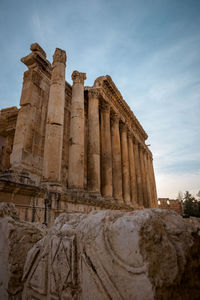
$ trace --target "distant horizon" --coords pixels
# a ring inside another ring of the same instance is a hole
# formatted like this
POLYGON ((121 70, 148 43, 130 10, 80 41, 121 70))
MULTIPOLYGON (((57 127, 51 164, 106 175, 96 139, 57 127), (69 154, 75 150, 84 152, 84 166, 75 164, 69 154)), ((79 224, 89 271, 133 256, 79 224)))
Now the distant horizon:
POLYGON ((90 0, 73 2, 61 0, 56 3, 52 0, 39 2, 35 1, 28 4, 23 0, 18 1, 2 0, 0 4, 0 20, 1 24, 0 35, 2 43, 0 61, 1 65, 0 74, 0 109, 12 106, 19 106, 24 71, 28 68, 19 60, 30 52, 29 47, 34 42, 38 42, 47 54, 47 59, 52 62, 52 56, 56 47, 66 50, 67 56, 66 80, 71 84, 71 75, 74 69, 86 73, 87 79, 84 85, 91 86, 96 78, 103 75, 109 74, 129 106, 149 137, 146 142, 153 154, 158 197, 176 199, 179 192, 189 191, 195 197, 200 188, 200 127, 199 123, 200 103, 200 20, 199 16, 200 2, 196 1, 160 0, 149 1, 139 0, 132 1, 128 0, 120 1, 90 0))

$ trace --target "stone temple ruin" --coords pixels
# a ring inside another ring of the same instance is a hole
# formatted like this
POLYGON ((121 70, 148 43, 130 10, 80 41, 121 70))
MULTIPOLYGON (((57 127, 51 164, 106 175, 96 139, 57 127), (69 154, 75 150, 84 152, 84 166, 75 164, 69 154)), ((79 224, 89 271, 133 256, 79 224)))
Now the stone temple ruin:
POLYGON ((147 135, 117 89, 109 75, 96 78, 93 87, 84 87, 85 73, 74 71, 72 75, 73 85, 65 82, 66 52, 59 49, 55 50, 52 66, 46 58, 46 54, 38 44, 33 44, 29 55, 21 59, 29 69, 25 71, 19 110, 15 107, 1 110, 0 119, 0 250, 0 299, 5 300, 107 300, 200 300, 200 294, 200 223, 195 218, 191 220, 184 219, 174 211, 157 208, 157 198, 152 159, 152 155, 145 142, 147 135))
POLYGON ((66 55, 65 51, 56 48, 53 58, 53 65, 46 58, 46 52, 36 43, 31 45, 31 53, 20 60, 29 68, 24 75, 20 104, 21 108, 14 107, 2 109, 0 115, 0 201, 14 202, 21 220, 52 223, 56 216, 63 212, 88 212, 92 210, 111 209, 129 211, 136 209, 157 207, 157 198, 155 180, 152 159, 152 154, 145 142, 148 136, 123 98, 109 75, 98 77, 91 88, 83 85, 87 74, 76 71, 72 73, 73 86, 65 81, 66 55))
POLYGON ((0 202, 0 300, 7 300, 97 300, 200 300, 200 258, 199 254, 200 244, 200 224, 198 220, 191 221, 184 219, 175 212, 156 208, 124 212, 117 210, 109 210, 93 211, 87 214, 79 213, 62 213, 57 217, 53 226, 48 228, 40 223, 20 221, 18 217, 13 204, 0 202))

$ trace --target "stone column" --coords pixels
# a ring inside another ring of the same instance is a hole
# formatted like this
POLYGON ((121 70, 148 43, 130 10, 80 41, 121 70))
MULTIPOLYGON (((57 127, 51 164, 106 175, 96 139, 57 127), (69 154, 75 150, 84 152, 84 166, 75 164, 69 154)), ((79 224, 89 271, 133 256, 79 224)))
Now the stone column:
MULTIPOLYGON (((21 107, 18 114, 12 152, 10 157, 11 165, 11 169, 21 173, 22 170, 28 172, 31 178, 38 182, 41 176, 42 170, 41 162, 43 158, 43 152, 39 154, 36 148, 38 148, 38 133, 36 128, 40 128, 45 131, 45 124, 42 124, 40 117, 40 113, 41 109, 44 109, 46 97, 49 93, 49 78, 51 75, 51 65, 47 59, 44 50, 36 43, 30 46, 32 52, 20 60, 29 68, 24 74, 23 83, 20 101, 20 105, 21 107)), ((45 118, 46 116, 46 110, 45 112, 45 118)))
POLYGON ((96 193, 100 193, 100 138, 99 117, 99 91, 96 89, 90 89, 88 95, 88 123, 89 139, 88 148, 89 153, 88 160, 88 186, 89 190, 96 193))
POLYGON ((152 157, 148 157, 150 158, 149 161, 149 166, 151 179, 152 191, 152 203, 153 207, 157 207, 158 206, 157 203, 157 194, 156 185, 154 172, 153 165, 153 159, 152 157))
POLYGON ((144 207, 148 207, 147 190, 146 173, 144 162, 144 148, 142 144, 139 144, 139 153, 140 161, 141 171, 142 185, 143 201, 143 203, 144 207))
POLYGON ((149 208, 153 207, 151 201, 152 197, 151 192, 152 194, 151 190, 151 186, 150 177, 148 163, 149 165, 148 158, 148 154, 146 150, 145 149, 144 155, 144 159, 145 171, 146 175, 147 191, 147 207, 149 208))
POLYGON ((150 206, 153 207, 154 207, 154 192, 152 179, 151 166, 150 167, 151 163, 151 159, 149 153, 147 153, 147 163, 148 175, 150 187, 150 206))
POLYGON ((112 151, 112 166, 113 186, 113 195, 114 199, 116 199, 120 201, 122 201, 122 176, 121 157, 121 148, 120 141, 119 122, 119 118, 118 114, 114 113, 111 116, 112 123, 111 130, 112 151))
POLYGON ((134 137, 134 142, 133 146, 134 152, 135 161, 136 173, 137 189, 137 203, 141 206, 143 206, 143 200, 142 183, 141 170, 139 158, 138 145, 138 143, 136 139, 134 137))
POLYGON ((102 101, 101 106, 101 191, 103 196, 108 197, 112 197, 113 193, 112 180, 112 156, 111 141, 110 120, 110 107, 108 103, 102 101))
POLYGON ((133 143, 133 138, 131 133, 129 131, 128 133, 128 143, 129 161, 130 179, 130 184, 131 198, 131 202, 135 204, 136 202, 137 204, 137 189, 136 172, 136 165, 134 156, 133 143))
POLYGON ((127 132, 127 128, 125 124, 121 123, 120 125, 121 135, 121 144, 122 162, 122 169, 123 187, 123 197, 124 201, 126 204, 130 204, 130 186, 129 167, 129 162, 128 151, 127 132))
POLYGON ((71 113, 70 126, 69 161, 69 165, 68 186, 69 188, 82 189, 84 188, 84 81, 86 78, 86 74, 78 72, 77 70, 72 73, 73 86, 72 87, 72 96, 71 113))
POLYGON ((66 56, 66 51, 56 48, 55 52, 53 56, 53 67, 51 79, 48 108, 46 125, 45 142, 44 146, 43 169, 43 177, 44 181, 60 183, 61 179, 61 169, 62 157, 63 137, 64 116, 65 96, 65 78, 66 56))

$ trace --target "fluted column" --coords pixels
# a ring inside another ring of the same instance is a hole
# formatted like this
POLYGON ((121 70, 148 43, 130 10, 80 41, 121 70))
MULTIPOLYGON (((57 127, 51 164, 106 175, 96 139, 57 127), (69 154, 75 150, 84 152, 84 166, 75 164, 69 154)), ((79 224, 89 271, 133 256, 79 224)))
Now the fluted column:
POLYGON ((112 121, 111 131, 112 149, 112 166, 113 186, 113 197, 118 200, 122 202, 122 177, 121 158, 121 148, 120 141, 119 122, 119 118, 118 114, 114 113, 113 113, 111 117, 112 121))
POLYGON ((144 149, 143 145, 139 144, 139 150, 140 164, 141 168, 142 184, 143 201, 143 203, 144 207, 148 207, 148 202, 147 187, 146 174, 144 158, 144 149))
POLYGON ((126 204, 130 204, 130 184, 129 169, 129 165, 128 148, 127 133, 127 129, 126 125, 121 123, 120 127, 121 131, 121 144, 122 162, 122 172, 123 186, 122 184, 123 190, 123 197, 124 201, 126 204))
POLYGON ((133 147, 134 149, 135 164, 136 168, 136 173, 137 189, 137 202, 141 207, 143 204, 143 196, 142 185, 141 168, 139 159, 138 144, 138 143, 135 138, 133 141, 134 141, 133 147))
POLYGON ((38 135, 39 127, 41 127, 39 134, 45 132, 46 123, 44 125, 40 118, 41 110, 46 112, 46 108, 43 102, 44 98, 44 94, 49 94, 49 82, 46 76, 51 74, 51 66, 49 62, 46 58, 46 55, 44 51, 38 44, 34 43, 30 48, 32 52, 20 60, 29 68, 24 74, 23 83, 20 101, 20 105, 21 107, 18 113, 14 137, 12 152, 10 156, 10 161, 12 170, 23 171, 27 171, 31 174, 31 178, 39 182, 41 175, 42 168, 41 163, 43 152, 41 153, 39 149, 41 149, 40 144, 42 137, 40 137, 38 142, 38 135))
POLYGON ((153 195, 152 200, 153 207, 157 207, 157 194, 156 185, 154 172, 153 165, 153 159, 151 156, 149 160, 150 169, 151 179, 153 195))
POLYGON ((129 161, 130 179, 130 184, 131 198, 131 202, 133 203, 137 203, 137 190, 136 173, 136 165, 134 157, 133 140, 132 134, 129 131, 128 136, 128 143, 129 161))
POLYGON ((146 150, 144 153, 144 158, 145 170, 146 174, 147 190, 147 207, 149 207, 149 208, 153 207, 151 200, 152 198, 151 184, 149 170, 148 163, 149 165, 148 158, 148 154, 146 150))
POLYGON ((89 190, 96 193, 100 193, 100 138, 99 117, 99 91, 96 89, 90 89, 88 95, 89 96, 88 103, 88 116, 89 142, 88 149, 89 153, 88 160, 88 186, 89 190))
POLYGON ((71 116, 70 123, 69 156, 69 165, 68 186, 69 188, 82 189, 84 188, 84 81, 86 78, 86 74, 78 72, 77 70, 72 73, 73 86, 72 87, 72 93, 71 116))
POLYGON ((153 181, 151 167, 151 158, 149 154, 147 156, 147 162, 148 174, 150 186, 150 203, 151 207, 154 207, 154 194, 153 181))
POLYGON ((66 59, 66 55, 65 51, 57 48, 55 51, 53 58, 53 67, 51 79, 49 98, 48 107, 46 128, 44 149, 43 168, 43 180, 48 181, 59 183, 61 179, 61 166, 62 158, 63 136, 64 113, 65 97, 65 75, 66 59))
POLYGON ((102 102, 101 105, 101 191, 103 196, 108 197, 112 197, 113 193, 112 182, 112 157, 111 140, 110 119, 110 106, 106 102, 102 102))

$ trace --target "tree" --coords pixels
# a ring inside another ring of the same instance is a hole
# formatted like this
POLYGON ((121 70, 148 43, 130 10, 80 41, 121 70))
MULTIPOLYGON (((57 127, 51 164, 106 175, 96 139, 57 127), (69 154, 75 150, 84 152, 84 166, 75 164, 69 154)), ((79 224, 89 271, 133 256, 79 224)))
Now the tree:
POLYGON ((184 214, 190 216, 200 217, 200 201, 199 201, 193 197, 187 190, 184 195, 183 202, 184 210, 184 214))
POLYGON ((189 192, 190 191, 186 191, 183 199, 184 203, 184 214, 189 215, 187 216, 191 216, 192 215, 193 205, 193 200, 194 200, 192 196, 189 192))

